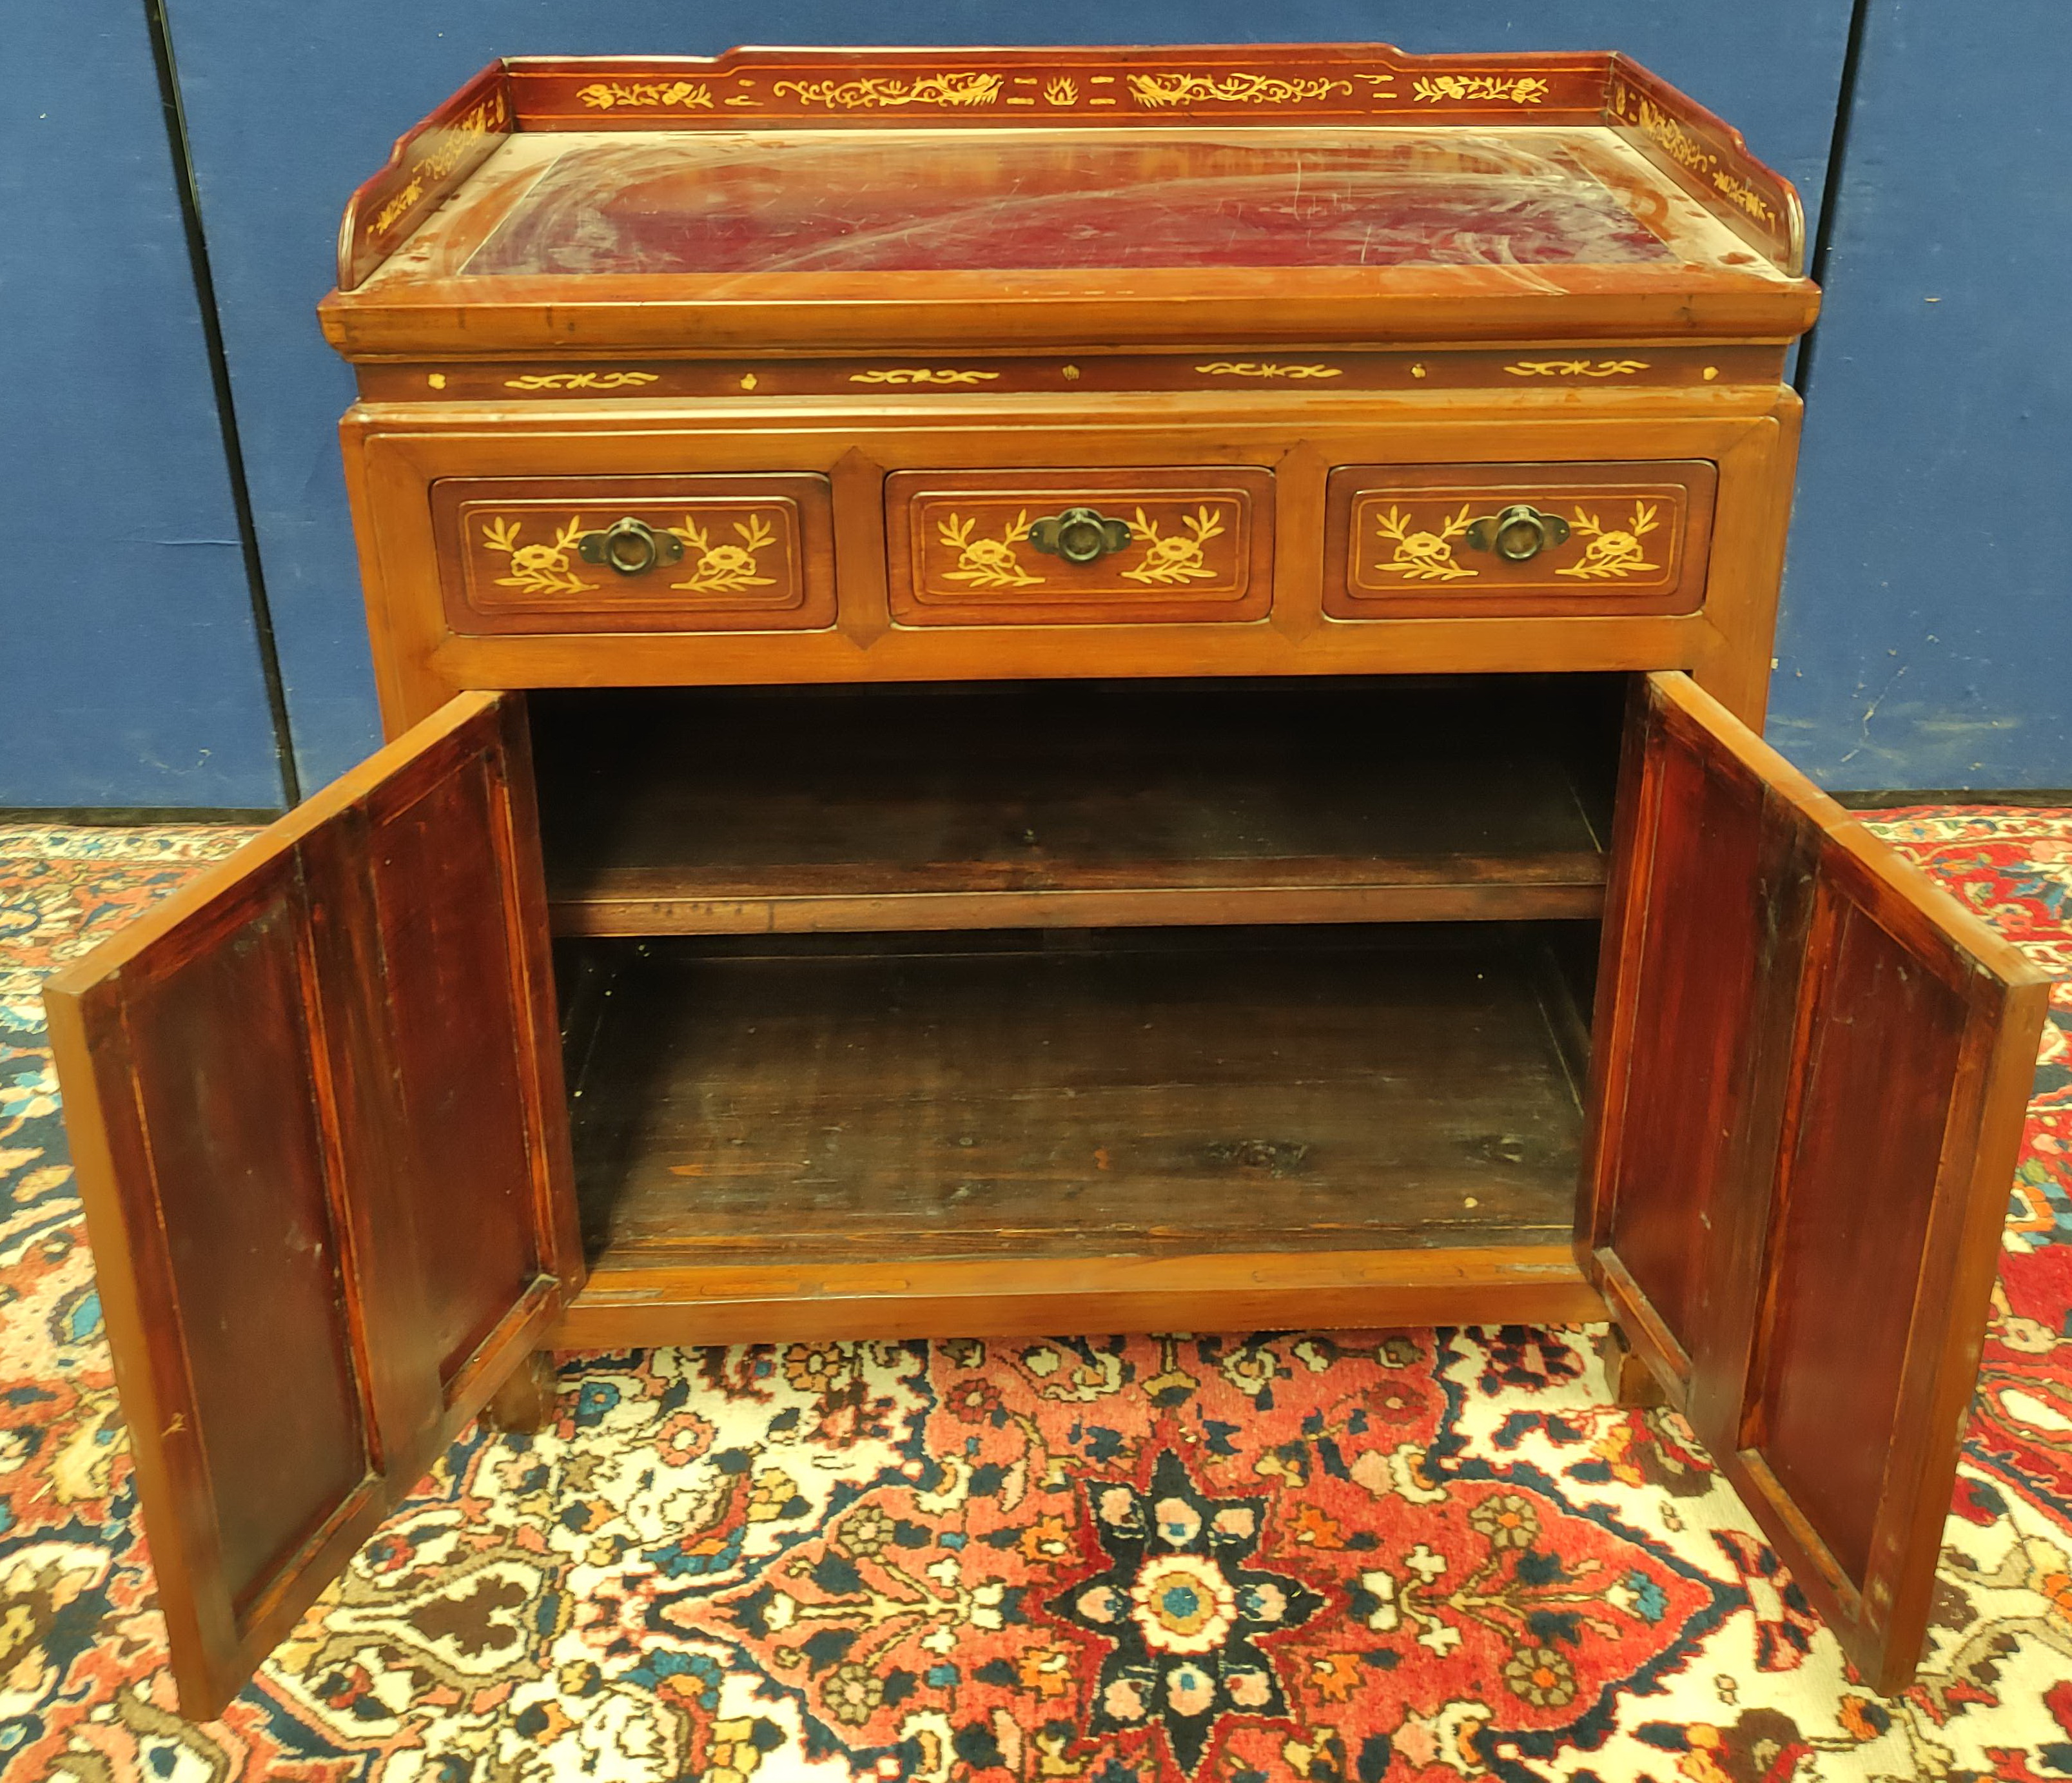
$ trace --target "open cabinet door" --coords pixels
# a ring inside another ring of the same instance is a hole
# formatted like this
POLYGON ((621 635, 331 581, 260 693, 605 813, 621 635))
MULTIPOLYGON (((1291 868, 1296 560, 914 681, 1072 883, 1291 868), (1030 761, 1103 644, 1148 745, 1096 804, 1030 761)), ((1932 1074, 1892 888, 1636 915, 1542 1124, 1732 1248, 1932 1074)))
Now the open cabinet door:
POLYGON ((557 1317, 580 1271, 524 720, 518 696, 462 696, 51 981, 45 993, 63 1097, 183 1711, 210 1719, 557 1317))
POLYGON ((1867 1680, 1883 1691, 1903 1684, 1918 1663, 2048 996, 2048 976, 1890 851, 1684 676, 1658 674, 1639 686, 1629 724, 1593 1066, 1591 1156, 1581 1249, 1630 1341, 1668 1388, 1867 1680))

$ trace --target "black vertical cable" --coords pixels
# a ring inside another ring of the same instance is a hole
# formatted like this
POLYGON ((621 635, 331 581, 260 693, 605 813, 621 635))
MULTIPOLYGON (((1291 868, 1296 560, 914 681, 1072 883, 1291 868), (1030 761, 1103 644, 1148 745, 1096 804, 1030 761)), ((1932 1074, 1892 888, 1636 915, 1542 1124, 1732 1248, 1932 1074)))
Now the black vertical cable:
MULTIPOLYGON (((1836 111, 1816 231, 1808 271, 1814 281, 1824 286, 1840 202, 1870 0, 1854 0, 1837 96, 1836 111)), ((1800 345, 1793 384, 1802 398, 1806 395, 1821 330, 1818 321, 1800 345)))
POLYGON ((143 0, 189 259, 211 374, 282 787, 289 805, 298 803, 301 794, 273 625, 267 595, 206 241, 203 230, 183 109, 162 0, 143 0))

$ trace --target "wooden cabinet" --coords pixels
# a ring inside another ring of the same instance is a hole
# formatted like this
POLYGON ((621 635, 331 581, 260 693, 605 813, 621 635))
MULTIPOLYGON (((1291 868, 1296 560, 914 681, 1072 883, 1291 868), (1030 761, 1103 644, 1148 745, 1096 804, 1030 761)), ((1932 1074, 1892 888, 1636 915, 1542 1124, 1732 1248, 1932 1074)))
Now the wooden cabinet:
POLYGON ((1618 57, 1431 59, 1332 49, 809 53, 498 64, 403 142, 349 214, 326 325, 361 380, 345 443, 390 746, 50 987, 52 1025, 184 1707, 212 1712, 442 1442, 495 1395, 520 1411, 540 1346, 1616 1317, 1635 1358, 1694 1423, 1860 1665, 1889 1687, 1915 1662, 2046 985, 2008 947, 1886 852, 1758 739, 1797 418, 1782 355, 1811 315, 1792 194, 1722 125, 1618 57))

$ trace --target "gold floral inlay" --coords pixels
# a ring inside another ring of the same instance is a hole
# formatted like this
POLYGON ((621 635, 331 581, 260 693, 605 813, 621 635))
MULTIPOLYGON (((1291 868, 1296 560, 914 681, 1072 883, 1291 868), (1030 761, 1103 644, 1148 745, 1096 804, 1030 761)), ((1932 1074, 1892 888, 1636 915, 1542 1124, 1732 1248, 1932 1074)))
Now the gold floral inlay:
POLYGON ((1776 227, 1776 210, 1748 181, 1722 167, 1720 158, 1681 121, 1622 82, 1615 84, 1612 95, 1614 114, 1654 142, 1671 159, 1692 173, 1707 178, 1714 188, 1752 218, 1771 228, 1776 227))
POLYGON ((636 371, 532 373, 504 380, 505 388, 522 392, 547 390, 606 390, 639 386, 659 381, 660 374, 636 371))
POLYGON ((496 585, 518 588, 535 594, 592 593, 596 587, 576 571, 569 558, 585 529, 580 516, 574 516, 558 531, 552 544, 521 542, 522 523, 500 517, 488 521, 484 527, 483 541, 488 550, 508 556, 511 574, 495 578, 496 585))
POLYGON ((784 80, 776 82, 772 89, 776 97, 795 97, 801 105, 824 106, 835 110, 878 109, 913 105, 937 105, 956 108, 984 107, 995 103, 1001 96, 1004 81, 998 73, 961 72, 919 76, 910 80, 865 76, 849 80, 784 80))
POLYGON ((1286 364, 1277 362, 1236 362, 1224 360, 1198 364, 1194 371, 1205 375, 1297 380, 1337 378, 1343 374, 1341 368, 1314 363, 1286 364))
POLYGON ((1120 572, 1124 578, 1146 584, 1171 585, 1213 577, 1215 573, 1204 561, 1205 548, 1210 540, 1223 535, 1225 530, 1222 519, 1204 503, 1194 515, 1180 516, 1184 532, 1162 536, 1157 524, 1148 517, 1141 506, 1136 509, 1133 525, 1133 535, 1145 542, 1145 556, 1137 567, 1120 572))
POLYGON ((413 206, 423 194, 425 185, 422 175, 415 175, 385 203, 372 220, 371 228, 375 233, 384 232, 413 206))
POLYGON ((1021 561, 1016 547, 1029 537, 1031 524, 1026 508, 999 538, 976 537, 976 518, 960 519, 953 511, 938 523, 938 536, 944 546, 959 553, 956 568, 946 573, 947 579, 988 590, 1039 585, 1045 578, 1029 573, 1021 561))
POLYGON ((1506 366, 1505 372, 1516 376, 1578 376, 1601 378, 1633 375, 1648 368, 1649 362, 1626 359, 1564 359, 1559 360, 1523 361, 1506 366))
POLYGON ((1775 210, 1748 182, 1723 170, 1714 170, 1711 183, 1732 203, 1753 219, 1767 225, 1775 223, 1775 210))
POLYGON ((1052 79, 1046 84, 1042 90, 1045 101, 1054 105, 1069 106, 1077 103, 1079 91, 1076 82, 1069 77, 1061 76, 1052 79))
POLYGON ((1464 536, 1470 523, 1470 507, 1464 504, 1457 514, 1441 522, 1439 531, 1413 530, 1412 516, 1392 503, 1386 514, 1377 520, 1377 530, 1383 539, 1395 542, 1392 559, 1376 566, 1383 573, 1398 575, 1412 581, 1447 581, 1474 577, 1479 573, 1456 561, 1453 541, 1464 536))
POLYGON ((501 132, 508 122, 508 113, 504 94, 499 91, 480 101, 454 122, 428 134, 436 136, 435 142, 413 166, 409 179, 390 197, 372 219, 371 228, 374 233, 385 233, 434 186, 450 175, 483 138, 494 132, 501 132))
POLYGON ((775 540, 776 534, 759 514, 750 512, 746 519, 734 522, 733 530, 738 541, 713 543, 709 532, 687 513, 682 524, 666 529, 684 543, 688 553, 697 553, 689 577, 669 585, 674 590, 696 592, 732 592, 750 587, 771 585, 775 578, 760 573, 759 554, 775 540))
POLYGON ((1636 498, 1632 519, 1626 528, 1607 530, 1601 526, 1597 517, 1578 507, 1574 511, 1573 531, 1588 540, 1584 557, 1576 564, 1556 569, 1555 574, 1589 580, 1616 580, 1658 569, 1659 566, 1646 561, 1646 548, 1639 540, 1658 527, 1658 507, 1636 498))
POLYGON ((586 106, 605 111, 622 106, 643 108, 712 109, 715 101, 709 86, 702 81, 678 81, 598 82, 579 88, 576 96, 586 106))
POLYGON ((1244 71, 1222 75, 1174 72, 1128 76, 1126 86, 1139 104, 1153 109, 1207 101, 1225 104, 1287 105, 1325 100, 1337 92, 1351 93, 1350 82, 1321 77, 1285 77, 1244 71))
MULTIPOLYGON (((775 577, 763 573, 762 553, 778 540, 779 534, 761 514, 752 511, 732 523, 733 539, 713 540, 717 521, 701 526, 696 516, 686 514, 681 524, 661 529, 684 542, 690 569, 686 578, 668 585, 673 589, 698 593, 726 593, 775 584, 775 577)), ((586 578, 574 561, 587 528, 578 514, 558 528, 550 542, 524 542, 523 521, 499 516, 484 522, 482 541, 487 549, 508 557, 509 573, 495 578, 497 586, 516 588, 538 595, 599 593, 600 585, 586 578)))
POLYGON ((1413 100, 1424 103, 1483 101, 1507 101, 1521 106, 1540 104, 1549 93, 1549 83, 1541 77, 1484 75, 1447 75, 1418 77, 1412 84, 1413 100))
POLYGON ((865 370, 850 374, 849 381, 857 384, 900 385, 906 384, 969 385, 997 380, 1001 374, 994 371, 967 369, 894 368, 865 370))
POLYGON ((1622 84, 1614 88, 1614 108, 1623 121, 1630 123, 1657 143, 1674 161, 1694 171, 1709 171, 1717 159, 1679 121, 1622 84))

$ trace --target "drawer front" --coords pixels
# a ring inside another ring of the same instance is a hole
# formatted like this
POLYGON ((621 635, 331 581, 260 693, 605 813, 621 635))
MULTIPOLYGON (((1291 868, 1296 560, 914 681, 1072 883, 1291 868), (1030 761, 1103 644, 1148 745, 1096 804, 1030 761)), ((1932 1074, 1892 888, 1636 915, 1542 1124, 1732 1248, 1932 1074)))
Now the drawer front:
POLYGON ((441 480, 431 487, 444 606, 450 628, 459 634, 796 630, 828 627, 836 614, 828 479, 814 474, 441 480))
POLYGON ((1693 460, 1642 464, 1395 466, 1348 465, 1332 472, 1327 487, 1324 611, 1340 618, 1694 613, 1702 604, 1716 474, 1711 463, 1693 460))
POLYGON ((1261 468, 1209 467, 1096 471, 894 472, 886 483, 889 595, 893 620, 903 626, 1248 622, 1264 617, 1271 604, 1272 474, 1261 468))

